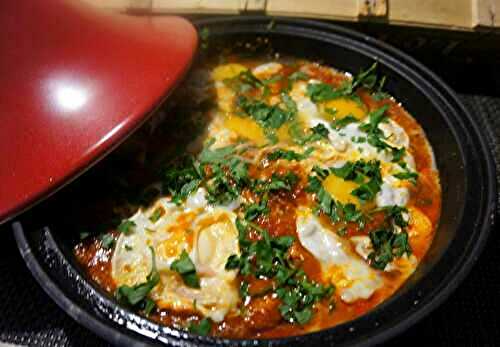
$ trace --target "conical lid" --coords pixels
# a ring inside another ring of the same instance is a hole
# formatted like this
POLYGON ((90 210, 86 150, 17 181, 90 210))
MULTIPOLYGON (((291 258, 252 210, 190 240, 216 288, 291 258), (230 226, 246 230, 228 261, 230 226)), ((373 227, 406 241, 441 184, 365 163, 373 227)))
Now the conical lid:
POLYGON ((152 17, 99 13, 76 2, 57 0, 36 1, 28 0, 3 0, 0 5, 0 77, 0 224, 50 194, 75 177, 110 151, 145 121, 148 115, 168 94, 182 78, 189 67, 195 53, 198 41, 195 28, 186 20, 176 17, 152 17))

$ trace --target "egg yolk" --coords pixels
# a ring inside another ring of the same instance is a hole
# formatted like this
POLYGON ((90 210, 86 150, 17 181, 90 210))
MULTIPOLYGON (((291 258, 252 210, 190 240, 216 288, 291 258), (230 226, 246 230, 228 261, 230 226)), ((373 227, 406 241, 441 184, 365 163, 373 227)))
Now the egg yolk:
POLYGON ((323 113, 325 117, 329 120, 337 119, 341 119, 349 115, 353 116, 359 120, 361 120, 366 117, 366 112, 364 108, 354 100, 346 98, 336 98, 338 99, 331 100, 327 102, 323 105, 325 111, 323 113), (335 111, 334 115, 327 112, 326 113, 326 109, 336 110, 335 111))
POLYGON ((233 64, 228 64, 219 66, 215 68, 212 72, 212 76, 213 80, 218 81, 235 77, 241 73, 242 72, 247 70, 248 69, 244 66, 240 64, 236 64, 232 63, 233 64))
POLYGON ((350 203, 355 204, 358 208, 360 205, 359 200, 350 193, 359 186, 353 181, 346 181, 343 179, 334 175, 330 175, 323 181, 323 185, 326 191, 331 194, 334 198, 344 204, 350 203))
MULTIPOLYGON (((263 145, 269 142, 263 130, 259 125, 259 124, 250 118, 248 118, 231 115, 232 116, 228 116, 225 122, 225 127, 236 133, 240 136, 246 139, 250 140, 254 142, 258 145, 263 145)), ((290 142, 290 136, 288 132, 289 128, 289 124, 285 124, 276 131, 277 138, 281 142, 290 142)))

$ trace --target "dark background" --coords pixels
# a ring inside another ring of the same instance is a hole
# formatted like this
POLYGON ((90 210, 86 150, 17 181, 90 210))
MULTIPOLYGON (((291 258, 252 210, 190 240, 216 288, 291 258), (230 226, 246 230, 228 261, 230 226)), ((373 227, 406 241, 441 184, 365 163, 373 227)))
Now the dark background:
MULTIPOLYGON (((485 31, 476 33, 387 26, 382 24, 352 23, 346 25, 387 42, 405 51, 423 63, 440 76, 458 92, 465 104, 482 125, 493 131, 485 131, 497 160, 497 169, 500 162, 500 150, 497 145, 500 134, 500 34, 485 31)), ((500 346, 500 240, 495 227, 484 252, 466 279, 445 303, 409 330, 384 345, 390 346, 405 346, 417 343, 426 346, 500 346)), ((54 304, 33 279, 19 254, 9 225, 0 226, 0 232, 3 237, 0 243, 0 341, 33 346, 107 346, 105 342, 86 329, 80 326, 54 304)))

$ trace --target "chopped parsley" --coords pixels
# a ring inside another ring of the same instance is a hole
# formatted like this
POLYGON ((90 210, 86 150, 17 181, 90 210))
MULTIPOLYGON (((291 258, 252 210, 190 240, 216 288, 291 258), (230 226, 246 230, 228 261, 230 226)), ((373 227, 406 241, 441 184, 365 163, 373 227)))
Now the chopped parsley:
POLYGON ((191 260, 187 252, 184 249, 179 258, 172 262, 170 269, 175 272, 179 273, 182 278, 184 283, 189 287, 194 288, 200 288, 200 284, 198 274, 197 276, 195 265, 191 260))
POLYGON ((236 102, 238 107, 244 112, 244 115, 248 115, 258 123, 262 128, 275 130, 280 128, 285 123, 293 119, 297 111, 296 106, 292 99, 285 94, 282 94, 283 105, 284 104, 286 108, 282 108, 277 105, 271 106, 260 100, 253 100, 241 95, 238 97, 236 102))
POLYGON ((264 85, 263 81, 260 80, 248 69, 241 72, 234 77, 223 80, 224 84, 233 90, 239 93, 244 93, 250 90, 257 88, 263 87, 264 85))
POLYGON ((101 246, 105 249, 110 249, 114 246, 115 242, 115 241, 114 237, 110 234, 104 234, 100 236, 101 244, 101 246))
POLYGON ((208 335, 212 327, 212 326, 211 322, 209 318, 204 318, 197 323, 191 323, 188 327, 188 331, 191 333, 199 335, 204 336, 208 335))
POLYGON ((125 220, 124 222, 123 220, 117 228, 118 231, 126 235, 128 235, 133 232, 134 229, 136 225, 135 222, 134 222, 130 220, 125 220))
POLYGON ((359 160, 355 162, 349 161, 340 168, 330 168, 331 172, 335 175, 342 178, 347 181, 353 181, 360 186, 350 193, 357 197, 361 202, 365 202, 373 200, 378 192, 381 190, 382 180, 380 169, 380 162, 377 160, 363 161, 365 160, 359 160))
POLYGON ((406 232, 396 233, 392 231, 384 229, 378 229, 380 230, 371 231, 369 235, 374 251, 368 255, 368 259, 371 266, 380 270, 384 270, 388 263, 389 263, 396 257, 401 257, 404 253, 411 254, 411 249, 409 244, 408 235, 406 232))
POLYGON ((298 182, 299 178, 295 173, 290 171, 285 174, 281 175, 279 174, 273 173, 270 180, 256 180, 253 184, 253 188, 254 192, 259 193, 275 191, 282 190, 291 190, 294 185, 298 182))
POLYGON ((367 134, 367 142, 379 150, 385 150, 389 151, 392 155, 392 162, 399 162, 402 158, 406 152, 404 147, 399 148, 392 146, 384 140, 386 139, 382 130, 378 127, 380 123, 387 122, 388 117, 385 114, 390 105, 384 105, 378 109, 371 112, 368 114, 369 122, 364 124, 359 127, 359 129, 367 134))
POLYGON ((310 97, 313 102, 316 103, 327 101, 346 96, 350 93, 343 87, 336 88, 329 84, 325 83, 311 83, 307 85, 306 95, 310 97))
POLYGON ((228 160, 228 166, 220 164, 214 164, 210 166, 212 173, 206 184, 208 195, 207 199, 210 204, 220 204, 225 205, 238 198, 240 192, 248 177, 247 164, 235 158, 230 159, 232 160, 228 160))
POLYGON ((391 98, 391 95, 383 91, 382 90, 385 85, 386 78, 384 75, 380 80, 379 78, 378 84, 375 90, 372 94, 373 99, 377 101, 379 101, 385 99, 391 98))
POLYGON ((290 150, 278 149, 272 152, 267 155, 267 159, 272 161, 280 159, 291 161, 300 161, 307 158, 314 150, 312 147, 307 149, 304 153, 298 153, 292 150, 290 150))
MULTIPOLYGON (((295 267, 289 256, 288 250, 296 239, 292 236, 271 237, 267 231, 247 221, 237 219, 236 223, 239 234, 240 256, 231 255, 226 262, 226 270, 232 270, 237 269, 242 276, 252 275, 258 278, 267 278, 273 281, 273 290, 282 302, 279 308, 282 318, 291 323, 306 324, 312 317, 312 307, 317 302, 332 295, 334 290, 334 286, 324 286, 308 279, 304 271, 295 267), (260 233, 260 240, 252 241, 247 238, 247 234, 250 227, 260 233)), ((248 283, 243 280, 240 291, 243 296, 249 296, 248 283)))
POLYGON ((344 117, 339 119, 336 119, 331 122, 331 124, 332 128, 335 129, 339 130, 343 128, 349 124, 354 123, 359 121, 358 119, 351 114, 349 114, 344 117))
POLYGON ((295 72, 289 75, 288 78, 291 82, 294 82, 302 80, 302 81, 306 81, 310 78, 309 75, 301 71, 295 71, 295 72))
POLYGON ((199 159, 200 163, 205 164, 220 164, 225 162, 227 158, 235 153, 235 147, 230 145, 225 147, 215 149, 215 150, 210 149, 210 147, 215 141, 215 139, 210 139, 207 144, 199 155, 199 159))
POLYGON ((269 213, 269 209, 267 205, 268 200, 266 195, 264 195, 264 196, 259 203, 253 203, 246 206, 244 218, 249 221, 256 219, 259 215, 263 214, 267 214, 269 213))
POLYGON ((358 210, 354 204, 350 203, 344 204, 339 201, 336 201, 326 190, 322 185, 322 181, 328 174, 328 170, 316 167, 312 170, 317 174, 309 176, 306 191, 316 194, 315 198, 318 205, 317 208, 330 218, 334 223, 343 222, 351 222, 356 223, 361 227, 363 227, 365 223, 365 217, 362 212, 358 210))
POLYGON ((199 156, 199 167, 209 168, 210 174, 200 174, 205 181, 205 186, 208 193, 207 199, 210 204, 225 204, 229 203, 237 198, 241 190, 249 182, 248 173, 248 165, 240 159, 235 157, 236 151, 235 146, 229 146, 220 148, 213 150, 209 148, 215 140, 211 139, 207 144, 199 156))
MULTIPOLYGON (((343 97, 347 97, 351 98, 357 102, 360 102, 359 96, 355 94, 356 90, 362 87, 369 90, 374 89, 377 84, 378 78, 375 71, 378 63, 374 63, 371 67, 366 70, 363 70, 351 79, 344 81, 340 86, 336 87, 326 83, 310 83, 307 87, 307 94, 313 102, 318 103, 327 101, 343 97)), ((377 92, 381 92, 385 79, 383 77, 381 82, 379 82, 379 87, 377 92)))
POLYGON ((147 296, 144 300, 143 309, 144 314, 147 316, 149 316, 156 307, 156 303, 151 299, 148 297, 147 296))
POLYGON ((160 275, 156 268, 155 255, 153 248, 151 246, 150 248, 152 255, 152 267, 150 272, 146 278, 146 282, 134 285, 134 286, 123 285, 118 288, 115 294, 116 298, 120 303, 136 307, 140 307, 144 310, 146 314, 150 313, 154 307, 154 302, 147 298, 147 296, 151 291, 160 281, 160 275))
POLYGON ((153 223, 157 222, 164 213, 165 212, 163 208, 161 207, 157 207, 153 212, 149 218, 149 220, 153 223))
POLYGON ((417 180, 419 176, 417 172, 410 171, 408 168, 406 163, 402 162, 398 163, 398 164, 403 170, 404 171, 394 174, 393 175, 393 176, 401 180, 406 180, 410 181, 413 185, 417 185, 417 180))
POLYGON ((390 263, 394 258, 403 256, 405 254, 410 255, 412 251, 409 242, 409 238, 406 229, 409 225, 407 216, 408 210, 404 207, 395 205, 383 207, 374 211, 375 212, 383 211, 385 215, 385 227, 370 232, 369 236, 374 250, 368 256, 369 264, 373 267, 380 270, 384 270, 388 263, 390 263))
POLYGON ((328 139, 329 134, 329 130, 323 125, 325 124, 320 123, 313 127, 308 130, 310 131, 306 134, 301 128, 299 123, 293 122, 289 129, 289 133, 295 143, 299 145, 304 145, 307 143, 318 141, 325 139, 328 139))
POLYGON ((275 75, 267 79, 263 80, 262 79, 262 84, 267 85, 272 84, 278 82, 284 78, 280 75, 275 75))
POLYGON ((202 174, 198 163, 196 163, 192 157, 187 157, 178 165, 173 165, 167 168, 163 177, 162 186, 163 191, 172 194, 172 202, 178 205, 188 197, 193 192, 198 188, 202 181, 202 174))

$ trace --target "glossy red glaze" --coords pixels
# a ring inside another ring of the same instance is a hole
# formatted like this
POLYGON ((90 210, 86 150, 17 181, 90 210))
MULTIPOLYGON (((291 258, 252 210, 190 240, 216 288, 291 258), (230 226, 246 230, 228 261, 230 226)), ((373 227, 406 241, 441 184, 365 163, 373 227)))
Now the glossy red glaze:
POLYGON ((186 20, 176 17, 153 17, 100 13, 73 2, 58 0, 43 1, 3 0, 0 6, 0 21, 2 28, 0 35, 0 212, 0 224, 51 193, 102 157, 140 125, 183 76, 189 67, 196 49, 198 40, 195 28, 186 20))

